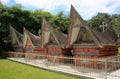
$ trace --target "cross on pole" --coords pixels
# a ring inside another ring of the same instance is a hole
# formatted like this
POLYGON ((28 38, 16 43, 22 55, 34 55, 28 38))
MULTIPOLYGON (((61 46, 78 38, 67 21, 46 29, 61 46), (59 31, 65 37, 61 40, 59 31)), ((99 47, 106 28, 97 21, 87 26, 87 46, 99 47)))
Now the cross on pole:
POLYGON ((108 25, 104 23, 106 22, 102 22, 102 25, 98 26, 103 29, 103 33, 105 30, 105 29, 108 25))

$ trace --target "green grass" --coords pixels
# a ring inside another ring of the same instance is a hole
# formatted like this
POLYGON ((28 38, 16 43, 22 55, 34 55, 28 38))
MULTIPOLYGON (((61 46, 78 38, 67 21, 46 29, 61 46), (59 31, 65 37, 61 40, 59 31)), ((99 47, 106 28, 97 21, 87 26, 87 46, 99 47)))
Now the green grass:
POLYGON ((45 70, 37 68, 22 64, 8 60, 4 59, 0 59, 0 79, 81 79, 78 77, 67 75, 62 74, 58 73, 45 70))

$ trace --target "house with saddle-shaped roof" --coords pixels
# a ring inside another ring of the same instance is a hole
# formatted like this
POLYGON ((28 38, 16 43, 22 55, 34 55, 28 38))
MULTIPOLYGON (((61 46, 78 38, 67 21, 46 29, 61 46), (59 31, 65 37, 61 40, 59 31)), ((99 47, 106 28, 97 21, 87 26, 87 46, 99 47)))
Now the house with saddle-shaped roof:
POLYGON ((74 55, 75 56, 89 56, 94 57, 92 56, 96 57, 105 56, 116 55, 117 51, 116 43, 117 41, 117 36, 114 31, 112 27, 111 26, 107 27, 105 31, 103 32, 98 32, 94 30, 89 27, 78 13, 73 6, 71 6, 70 17, 70 22, 68 32, 67 43, 67 47, 69 48, 73 48, 72 52, 74 55))
POLYGON ((71 6, 70 17, 70 22, 68 30, 67 42, 67 46, 65 47, 73 49, 71 51, 74 56, 75 59, 76 57, 76 60, 74 61, 76 65, 89 67, 94 66, 92 67, 97 67, 101 65, 103 65, 95 61, 91 62, 83 60, 83 58, 89 59, 93 59, 95 60, 100 58, 109 59, 114 57, 117 53, 117 44, 116 46, 117 40, 117 36, 114 31, 112 27, 112 26, 107 27, 105 31, 104 29, 104 32, 98 32, 90 28, 87 24, 78 13, 73 6, 71 6))
MULTIPOLYGON (((70 54, 66 51, 69 51, 65 48, 66 46, 66 35, 56 29, 54 29, 52 25, 48 22, 47 22, 45 18, 42 18, 42 39, 41 37, 42 41, 42 45, 43 49, 45 47, 47 50, 47 54, 50 56, 65 56, 70 54)), ((56 62, 60 62, 62 60, 59 60, 56 62)))
POLYGON ((38 54, 42 53, 40 54, 45 54, 44 51, 43 47, 42 49, 41 46, 41 37, 33 34, 24 28, 24 40, 23 47, 25 51, 26 52, 30 53, 28 52, 36 53, 40 53, 38 54))

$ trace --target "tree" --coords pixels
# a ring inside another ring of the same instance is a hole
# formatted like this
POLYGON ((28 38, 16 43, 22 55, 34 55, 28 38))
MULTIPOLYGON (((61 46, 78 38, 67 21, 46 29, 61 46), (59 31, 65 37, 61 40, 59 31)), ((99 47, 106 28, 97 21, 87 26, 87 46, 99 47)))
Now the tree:
POLYGON ((50 22, 54 27, 55 28, 65 33, 67 33, 68 28, 69 20, 68 16, 66 16, 62 13, 64 12, 60 12, 54 16, 50 19, 50 22))
POLYGON ((117 34, 120 34, 120 14, 114 14, 114 16, 113 14, 111 18, 112 18, 111 24, 112 23, 113 26, 115 31, 116 31, 117 34))
POLYGON ((0 3, 0 4, 0 35, 1 33, 0 38, 0 49, 3 49, 7 46, 5 45, 9 43, 5 40, 7 40, 8 32, 8 28, 6 27, 7 23, 7 19, 6 21, 7 17, 9 17, 7 10, 7 7, 1 4, 3 3, 0 3))
POLYGON ((101 22, 105 22, 107 25, 111 25, 111 16, 109 14, 105 13, 98 13, 97 16, 95 16, 91 19, 88 21, 87 22, 90 27, 96 30, 101 32, 102 30, 99 26, 103 23, 101 22))

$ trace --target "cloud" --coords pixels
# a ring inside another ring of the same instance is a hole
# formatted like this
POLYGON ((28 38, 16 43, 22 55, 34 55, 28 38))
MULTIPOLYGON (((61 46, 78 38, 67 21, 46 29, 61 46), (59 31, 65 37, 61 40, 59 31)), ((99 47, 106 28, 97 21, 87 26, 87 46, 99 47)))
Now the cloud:
POLYGON ((2 4, 6 4, 9 3, 10 0, 0 0, 0 1, 2 4))
POLYGON ((23 5, 29 5, 34 6, 38 8, 41 8, 46 10, 51 11, 58 7, 58 6, 62 6, 66 7, 66 11, 68 9, 70 4, 73 2, 73 3, 77 1, 72 2, 74 1, 72 0, 15 0, 17 4, 18 3, 19 3, 23 5))
POLYGON ((118 13, 117 8, 120 7, 120 0, 79 0, 81 1, 81 5, 79 6, 75 6, 78 8, 79 13, 82 13, 83 11, 83 15, 87 15, 86 18, 89 18, 93 16, 97 13, 100 12, 107 13, 111 14, 118 13), (83 10, 80 10, 81 8, 83 10), (80 9, 79 8, 80 6, 80 9))
POLYGON ((15 0, 15 2, 23 5, 24 6, 33 6, 40 9, 43 9, 50 12, 55 12, 55 10, 61 10, 60 7, 64 9, 62 10, 65 11, 65 12, 70 10, 70 5, 72 4, 83 18, 86 19, 88 19, 95 15, 96 13, 101 12, 112 14, 117 13, 120 13, 120 12, 118 12, 118 8, 120 8, 120 0, 15 0))

